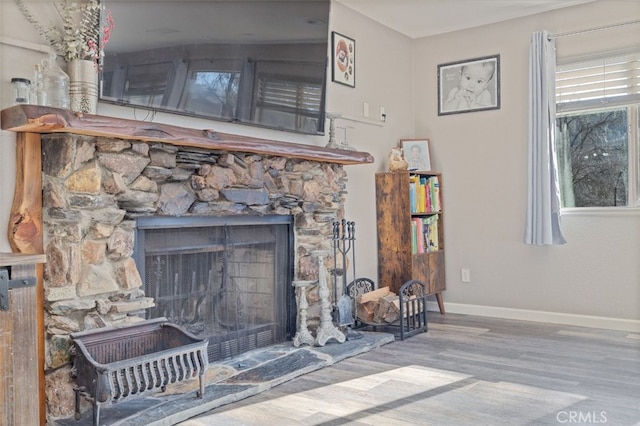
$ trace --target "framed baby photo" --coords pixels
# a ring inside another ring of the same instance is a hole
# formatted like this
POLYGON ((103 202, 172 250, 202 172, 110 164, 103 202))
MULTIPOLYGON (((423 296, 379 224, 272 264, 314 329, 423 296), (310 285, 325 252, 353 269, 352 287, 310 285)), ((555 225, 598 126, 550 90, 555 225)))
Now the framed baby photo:
POLYGON ((355 87, 355 40, 336 32, 332 32, 332 81, 352 87, 355 87))
POLYGON ((408 164, 408 170, 427 171, 431 171, 431 165, 429 147, 429 139, 402 139, 400 140, 403 151, 404 158, 408 164))
POLYGON ((489 56, 438 65, 438 115, 443 115, 499 109, 500 105, 500 55, 489 56))

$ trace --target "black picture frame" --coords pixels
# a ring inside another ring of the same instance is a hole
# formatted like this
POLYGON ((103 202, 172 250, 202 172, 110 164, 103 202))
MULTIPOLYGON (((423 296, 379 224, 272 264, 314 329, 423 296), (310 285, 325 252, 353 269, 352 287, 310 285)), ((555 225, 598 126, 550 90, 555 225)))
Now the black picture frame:
POLYGON ((356 54, 355 40, 340 33, 334 31, 332 34, 332 51, 331 55, 332 65, 332 81, 341 84, 354 88, 355 86, 355 68, 356 64, 355 60, 356 54))
POLYGON ((492 55, 438 65, 438 116, 445 115, 500 109, 500 54, 492 55))

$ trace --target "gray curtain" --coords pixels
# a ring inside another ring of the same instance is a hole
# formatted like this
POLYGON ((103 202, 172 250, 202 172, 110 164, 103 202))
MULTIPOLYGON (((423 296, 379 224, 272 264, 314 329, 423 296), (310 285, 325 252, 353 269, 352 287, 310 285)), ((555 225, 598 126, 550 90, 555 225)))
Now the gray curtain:
POLYGON ((560 203, 557 168, 555 154, 555 42, 551 40, 547 31, 532 33, 530 49, 530 71, 529 76, 530 104, 528 150, 529 159, 528 172, 528 192, 525 243, 535 245, 550 245, 566 243, 560 228, 560 203))

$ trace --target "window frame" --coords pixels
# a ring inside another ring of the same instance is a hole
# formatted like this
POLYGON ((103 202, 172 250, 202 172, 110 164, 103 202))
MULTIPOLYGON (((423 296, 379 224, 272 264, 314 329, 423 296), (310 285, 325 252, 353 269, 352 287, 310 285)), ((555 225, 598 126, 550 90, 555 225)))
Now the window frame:
MULTIPOLYGON (((559 102, 560 94, 556 87, 556 124, 558 117, 568 114, 585 113, 594 113, 601 110, 613 107, 622 107, 626 109, 628 126, 627 133, 628 178, 627 183, 628 188, 627 205, 621 206, 591 207, 561 207, 562 214, 585 215, 597 215, 606 214, 610 215, 629 214, 635 215, 640 214, 640 83, 635 83, 630 89, 631 93, 620 96, 612 96, 603 89, 604 96, 600 99, 576 100, 569 102, 559 102)), ((600 55, 578 60, 567 60, 557 66, 556 77, 556 84, 558 84, 558 75, 571 66, 577 67, 580 63, 595 63, 602 61, 604 69, 608 60, 628 57, 630 62, 636 61, 640 63, 640 51, 634 51, 612 56, 600 55)), ((631 70, 630 80, 640 80, 640 66, 631 70)), ((556 160, 559 165, 559 160, 556 148, 556 160)), ((602 86, 607 86, 605 81, 602 86)))

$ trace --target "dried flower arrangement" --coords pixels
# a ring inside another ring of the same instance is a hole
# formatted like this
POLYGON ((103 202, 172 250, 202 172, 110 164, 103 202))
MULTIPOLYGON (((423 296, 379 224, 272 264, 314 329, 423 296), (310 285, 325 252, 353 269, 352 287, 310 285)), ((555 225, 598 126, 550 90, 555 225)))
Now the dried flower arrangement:
POLYGON ((22 0, 15 0, 20 10, 26 18, 38 31, 57 53, 63 56, 66 61, 78 59, 85 60, 92 60, 98 67, 104 55, 104 46, 110 38, 114 23, 111 12, 105 9, 100 0, 84 0, 80 2, 72 0, 65 0, 53 3, 62 21, 60 27, 51 22, 48 28, 41 26, 28 9, 22 0))

